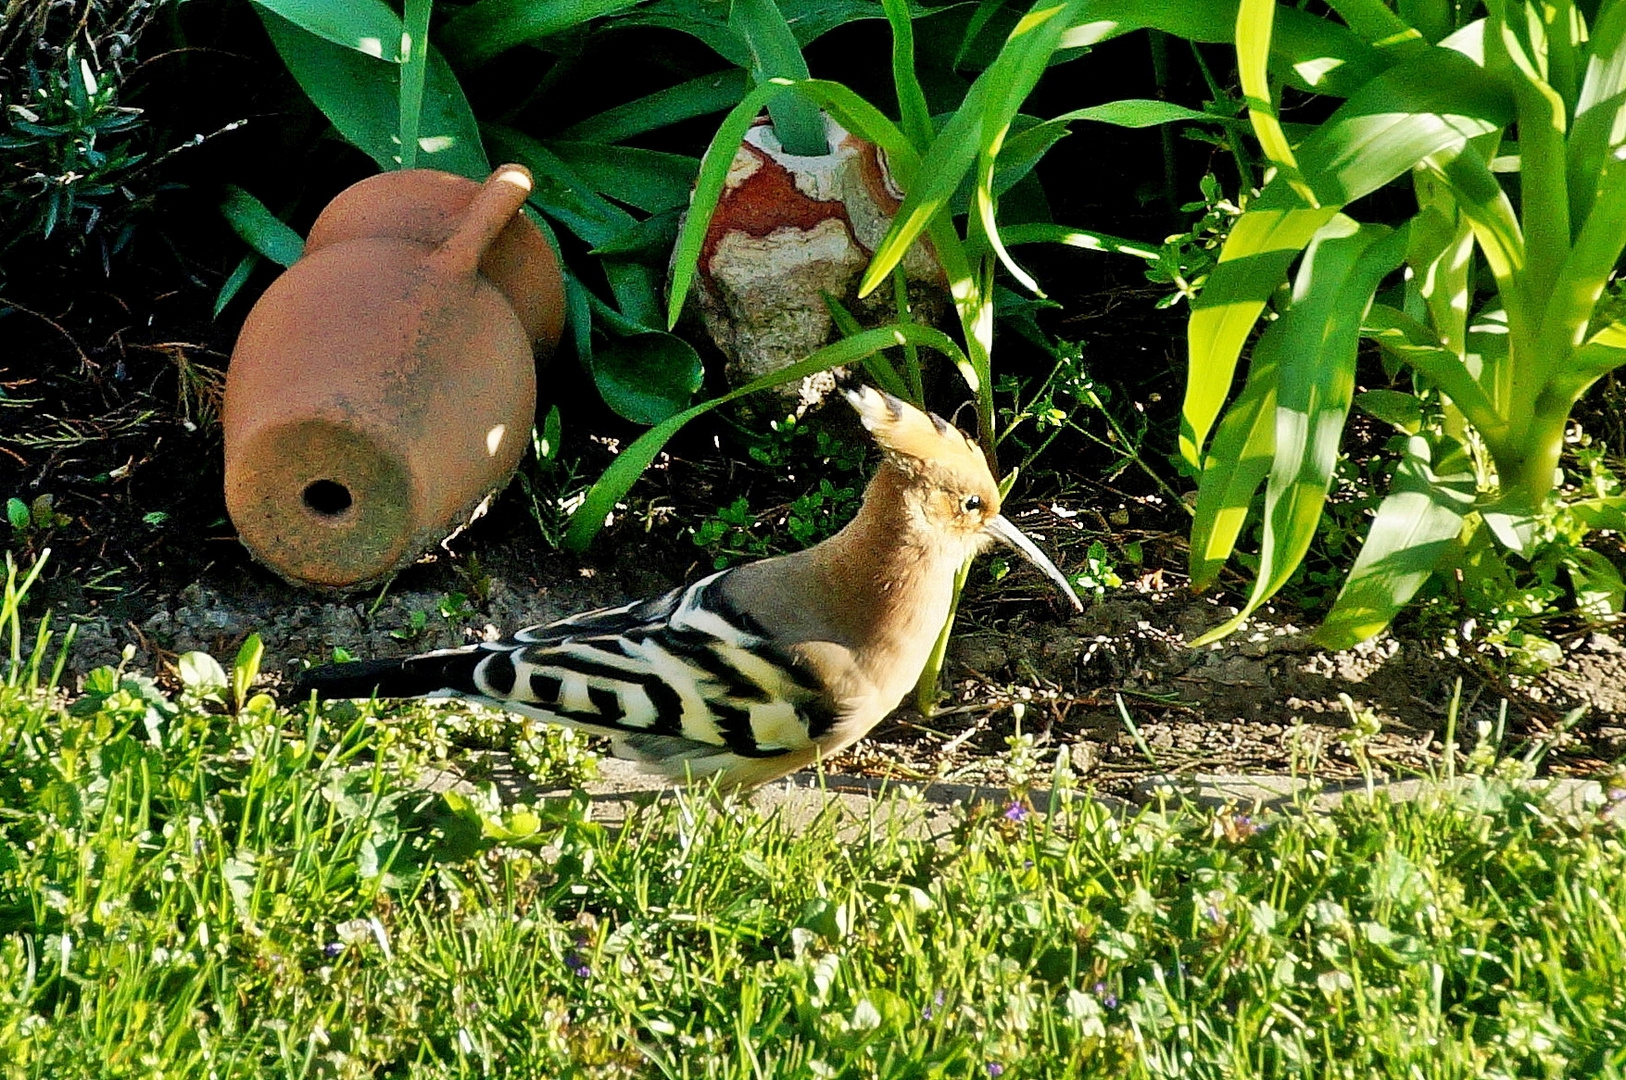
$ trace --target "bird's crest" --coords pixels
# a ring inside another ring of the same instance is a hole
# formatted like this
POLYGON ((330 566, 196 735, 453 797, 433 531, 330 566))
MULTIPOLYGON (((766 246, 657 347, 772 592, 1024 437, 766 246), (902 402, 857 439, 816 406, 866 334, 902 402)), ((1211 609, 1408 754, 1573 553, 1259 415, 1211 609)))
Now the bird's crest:
POLYGON ((841 387, 843 394, 859 415, 863 425, 885 453, 913 461, 951 468, 958 467, 988 472, 983 452, 973 440, 947 421, 935 414, 925 412, 894 396, 861 383, 849 382, 841 387))

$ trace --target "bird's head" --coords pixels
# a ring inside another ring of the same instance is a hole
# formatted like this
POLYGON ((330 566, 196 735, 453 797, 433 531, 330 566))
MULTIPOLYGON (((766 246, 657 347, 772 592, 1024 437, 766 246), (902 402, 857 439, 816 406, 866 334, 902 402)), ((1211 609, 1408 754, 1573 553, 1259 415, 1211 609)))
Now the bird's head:
POLYGON ((902 480, 902 495, 918 527, 944 545, 967 556, 983 549, 994 539, 1013 547, 1055 582, 1079 611, 1083 608, 1067 579, 1043 553, 1001 513, 1001 494, 980 447, 954 425, 871 386, 850 382, 842 386, 842 392, 902 480))

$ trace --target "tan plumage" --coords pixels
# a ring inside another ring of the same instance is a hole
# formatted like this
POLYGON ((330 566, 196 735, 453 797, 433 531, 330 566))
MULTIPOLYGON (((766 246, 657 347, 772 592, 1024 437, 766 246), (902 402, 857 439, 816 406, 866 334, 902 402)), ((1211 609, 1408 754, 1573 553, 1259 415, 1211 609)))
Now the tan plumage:
POLYGON ((388 661, 368 661, 311 670, 296 689, 321 696, 458 696, 611 736, 619 753, 678 780, 716 777, 722 786, 758 785, 835 753, 863 736, 897 705, 919 676, 951 606, 954 576, 962 563, 996 539, 1010 543, 1047 573, 1080 608, 1064 576, 1000 512, 999 490, 978 446, 947 422, 866 386, 843 389, 884 454, 858 514, 840 533, 809 549, 727 570, 653 600, 585 614, 521 631, 506 641, 388 661))

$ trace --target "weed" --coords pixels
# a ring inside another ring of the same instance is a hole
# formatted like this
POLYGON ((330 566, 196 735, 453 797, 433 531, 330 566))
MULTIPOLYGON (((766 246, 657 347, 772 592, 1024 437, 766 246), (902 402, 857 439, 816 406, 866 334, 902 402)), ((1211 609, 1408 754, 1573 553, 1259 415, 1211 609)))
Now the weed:
POLYGON ((422 609, 414 609, 409 613, 407 625, 393 629, 389 632, 391 637, 401 641, 413 641, 420 637, 426 629, 428 624, 428 613, 422 609))
POLYGON ((794 484, 799 476, 819 475, 817 482, 784 503, 760 511, 753 508, 749 497, 742 495, 693 527, 691 541, 708 551, 717 569, 818 543, 841 529, 855 514, 861 499, 865 448, 844 443, 826 431, 810 428, 791 415, 770 424, 767 432, 747 446, 747 455, 758 464, 794 484))
POLYGON ((6 518, 14 534, 25 539, 70 524, 72 519, 56 511, 54 495, 43 494, 38 496, 30 503, 16 497, 9 498, 6 503, 6 518))
POLYGON ((478 613, 470 604, 469 597, 463 592, 453 592, 442 596, 437 602, 436 609, 439 615, 449 623, 458 624, 465 624, 478 618, 478 613))
POLYGON ((1166 238, 1145 272, 1147 279, 1156 284, 1173 286, 1174 290, 1157 301, 1158 309, 1171 307, 1182 301, 1190 302, 1198 294, 1218 260, 1219 254, 1234 222, 1243 212, 1239 203, 1225 195, 1219 180, 1213 173, 1206 173, 1200 181, 1202 200, 1186 203, 1180 207, 1182 214, 1196 215, 1187 231, 1166 238))

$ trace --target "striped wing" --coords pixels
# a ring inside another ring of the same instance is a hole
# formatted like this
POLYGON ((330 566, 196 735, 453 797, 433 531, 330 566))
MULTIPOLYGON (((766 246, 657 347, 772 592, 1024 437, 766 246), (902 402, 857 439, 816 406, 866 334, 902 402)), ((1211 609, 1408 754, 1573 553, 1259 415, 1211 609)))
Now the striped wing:
POLYGON ((774 645, 760 624, 728 602, 718 586, 728 570, 656 599, 582 615, 521 631, 506 641, 485 644, 468 654, 473 666, 460 665, 467 680, 448 680, 451 692, 540 719, 614 736, 633 756, 656 762, 713 757, 719 752, 747 758, 767 758, 808 748, 835 723, 827 691, 796 657, 774 645))

